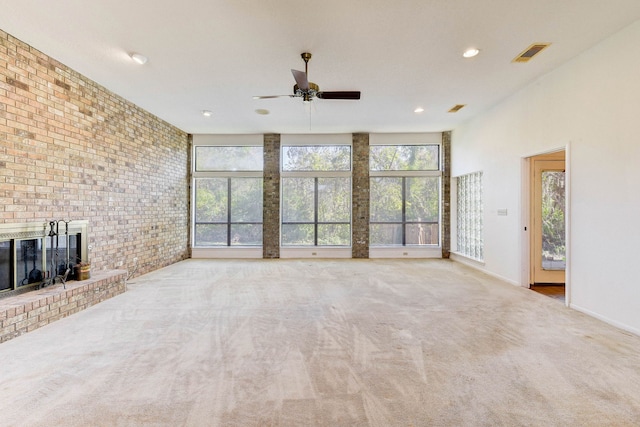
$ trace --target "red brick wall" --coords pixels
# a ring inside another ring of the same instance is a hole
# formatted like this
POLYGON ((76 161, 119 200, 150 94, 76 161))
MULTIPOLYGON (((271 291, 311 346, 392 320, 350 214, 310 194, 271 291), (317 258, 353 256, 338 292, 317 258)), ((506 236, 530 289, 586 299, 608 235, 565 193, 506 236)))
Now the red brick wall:
POLYGON ((44 54, 0 30, 0 223, 25 222, 42 222, 54 219, 88 219, 91 269, 133 268, 133 258, 138 258, 138 274, 156 269, 188 257, 188 135, 44 54))

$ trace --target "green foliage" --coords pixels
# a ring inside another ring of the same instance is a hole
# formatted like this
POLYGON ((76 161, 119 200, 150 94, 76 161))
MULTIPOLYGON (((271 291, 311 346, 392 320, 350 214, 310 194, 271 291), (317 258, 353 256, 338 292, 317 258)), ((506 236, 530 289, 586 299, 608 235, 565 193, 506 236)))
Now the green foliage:
POLYGON ((565 255, 565 201, 564 172, 552 171, 544 171, 542 175, 542 249, 545 256, 564 259, 565 255))

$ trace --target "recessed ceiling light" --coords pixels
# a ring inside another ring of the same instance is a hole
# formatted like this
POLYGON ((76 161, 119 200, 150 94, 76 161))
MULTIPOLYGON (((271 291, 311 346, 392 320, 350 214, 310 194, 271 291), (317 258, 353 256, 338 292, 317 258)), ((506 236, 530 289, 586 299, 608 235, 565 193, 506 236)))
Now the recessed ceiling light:
POLYGON ((256 109, 255 112, 260 115, 266 115, 270 114, 270 111, 266 109, 256 109))
POLYGON ((208 117, 212 116, 212 112, 209 110, 202 110, 202 115, 206 117, 208 117))
POLYGON ((414 111, 414 113, 420 113, 424 112, 424 108, 421 107, 417 107, 414 111))
POLYGON ((463 53, 463 57, 467 58, 471 58, 479 54, 480 51, 476 48, 469 48, 463 53))
POLYGON ((149 59, 145 56, 141 54, 137 53, 133 53, 129 55, 132 59, 132 60, 141 65, 145 64, 148 60, 149 59))

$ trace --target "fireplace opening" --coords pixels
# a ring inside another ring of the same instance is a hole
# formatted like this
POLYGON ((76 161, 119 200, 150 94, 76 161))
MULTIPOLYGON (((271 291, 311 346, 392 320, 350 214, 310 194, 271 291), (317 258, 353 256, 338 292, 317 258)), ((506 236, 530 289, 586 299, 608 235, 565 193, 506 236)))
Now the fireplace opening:
POLYGON ((45 223, 9 224, 0 224, 0 298, 36 289, 56 283, 63 283, 69 280, 76 279, 74 266, 81 261, 87 261, 87 228, 88 222, 84 220, 68 221, 58 220, 45 223))

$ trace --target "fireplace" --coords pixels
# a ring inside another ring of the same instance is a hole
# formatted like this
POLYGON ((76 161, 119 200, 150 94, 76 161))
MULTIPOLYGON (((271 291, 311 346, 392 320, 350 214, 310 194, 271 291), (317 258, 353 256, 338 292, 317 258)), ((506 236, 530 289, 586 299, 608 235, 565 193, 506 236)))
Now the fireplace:
POLYGON ((88 221, 84 220, 65 221, 60 219, 46 222, 14 224, 0 224, 0 298, 24 292, 75 278, 73 266, 81 261, 87 261, 88 221))

